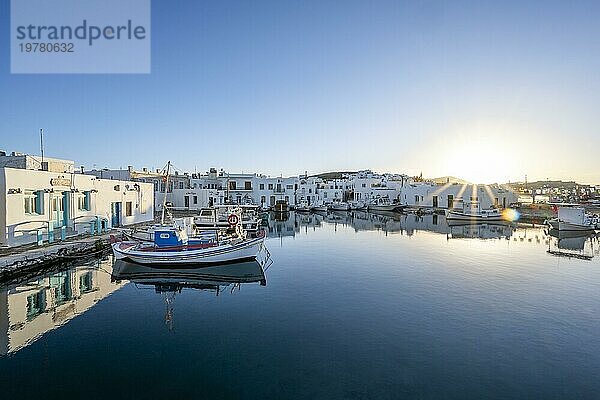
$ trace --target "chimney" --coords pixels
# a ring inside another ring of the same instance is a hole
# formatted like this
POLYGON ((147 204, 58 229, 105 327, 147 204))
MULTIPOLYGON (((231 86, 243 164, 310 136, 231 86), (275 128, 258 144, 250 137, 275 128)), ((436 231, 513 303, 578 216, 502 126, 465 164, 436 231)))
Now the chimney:
POLYGON ((127 167, 128 171, 128 172, 132 172, 133 168, 134 167, 130 165, 127 167))
POLYGON ((84 174, 84 168, 83 164, 80 168, 81 170, 81 174, 84 174))

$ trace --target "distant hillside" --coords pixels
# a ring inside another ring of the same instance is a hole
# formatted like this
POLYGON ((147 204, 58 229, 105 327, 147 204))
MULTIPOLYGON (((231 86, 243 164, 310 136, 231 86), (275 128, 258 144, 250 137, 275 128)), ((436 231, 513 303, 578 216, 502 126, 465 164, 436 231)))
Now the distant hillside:
MULTIPOLYGON (((590 185, 581 184, 574 181, 549 180, 548 180, 544 181, 527 182, 527 189, 540 189, 544 187, 560 187, 568 189, 572 189, 578 186, 581 187, 589 186, 590 185)), ((516 187, 525 187, 525 182, 515 182, 508 185, 516 187)))
POLYGON ((339 171, 335 172, 329 172, 310 176, 312 177, 316 177, 320 178, 324 180, 341 179, 343 174, 354 174, 357 172, 349 171, 339 171))
POLYGON ((434 183, 439 184, 453 183, 464 184, 469 184, 471 183, 467 181, 453 176, 443 176, 445 177, 440 177, 432 179, 431 179, 434 183))

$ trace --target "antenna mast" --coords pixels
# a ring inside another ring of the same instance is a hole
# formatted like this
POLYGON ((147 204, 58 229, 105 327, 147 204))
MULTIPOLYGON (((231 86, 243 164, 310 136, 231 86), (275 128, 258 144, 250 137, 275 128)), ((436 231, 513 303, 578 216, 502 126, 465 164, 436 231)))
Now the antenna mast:
POLYGON ((41 164, 42 164, 40 169, 43 169, 44 159, 44 153, 43 136, 43 129, 40 129, 40 140, 41 158, 41 164))
POLYGON ((164 225, 165 212, 166 208, 167 199, 167 195, 169 183, 170 165, 170 161, 168 161, 167 165, 165 183, 165 188, 163 202, 162 206, 161 221, 161 225, 164 225))

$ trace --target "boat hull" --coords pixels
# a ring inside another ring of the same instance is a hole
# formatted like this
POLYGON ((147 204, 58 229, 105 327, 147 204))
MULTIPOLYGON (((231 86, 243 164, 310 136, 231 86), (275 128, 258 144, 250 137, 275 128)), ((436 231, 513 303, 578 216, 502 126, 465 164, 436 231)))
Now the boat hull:
POLYGON ((559 220, 557 219, 553 219, 548 221, 548 225, 553 229, 560 231, 570 231, 585 232, 589 232, 594 231, 594 227, 591 225, 582 225, 559 220))
POLYGON ((351 208, 347 205, 332 205, 330 208, 330 210, 339 211, 347 211, 351 208))
POLYGON ((369 211, 387 211, 392 212, 396 210, 399 206, 395 205, 369 205, 368 208, 369 211))
POLYGON ((165 264, 216 264, 255 259, 262 248, 265 238, 263 237, 244 241, 239 243, 198 249, 185 249, 173 251, 143 251, 136 248, 135 244, 127 242, 114 243, 112 246, 114 257, 119 260, 124 260, 146 265, 165 264))
POLYGON ((446 218, 449 221, 453 220, 456 221, 479 221, 483 222, 488 221, 494 221, 498 222, 500 221, 504 221, 504 217, 500 214, 494 215, 484 215, 470 214, 466 214, 459 212, 451 211, 447 213, 446 218))
POLYGON ((317 211, 326 212, 327 210, 327 206, 316 206, 311 208, 312 211, 317 211))

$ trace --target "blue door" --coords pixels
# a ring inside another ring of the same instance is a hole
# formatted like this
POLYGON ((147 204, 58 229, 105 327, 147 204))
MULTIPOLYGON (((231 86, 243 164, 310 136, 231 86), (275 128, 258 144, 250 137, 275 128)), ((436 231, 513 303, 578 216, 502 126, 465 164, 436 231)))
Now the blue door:
POLYGON ((111 221, 112 227, 117 227, 121 225, 121 202, 114 202, 112 203, 111 204, 111 221))
POLYGON ((63 218, 62 225, 64 226, 68 226, 68 224, 70 216, 70 196, 71 192, 65 191, 62 198, 63 218))

